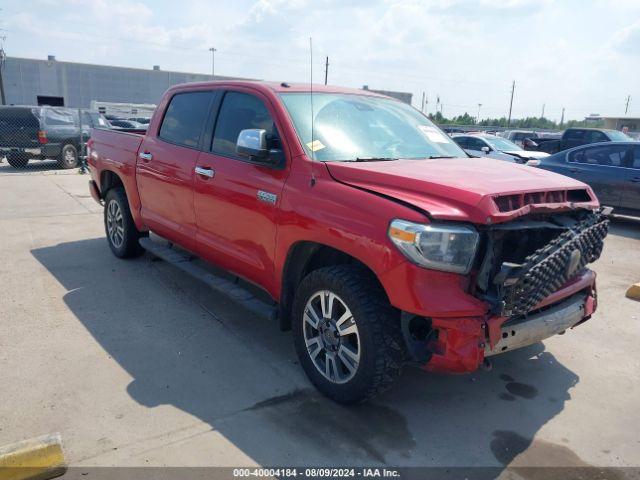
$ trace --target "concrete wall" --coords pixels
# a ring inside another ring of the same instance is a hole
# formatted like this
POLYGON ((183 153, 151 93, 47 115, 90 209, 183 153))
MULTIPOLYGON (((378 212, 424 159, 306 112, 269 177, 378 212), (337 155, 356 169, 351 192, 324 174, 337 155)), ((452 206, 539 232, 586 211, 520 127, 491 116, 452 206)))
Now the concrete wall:
MULTIPOLYGON (((37 96, 63 97, 65 106, 79 108, 89 108, 92 100, 108 102, 137 103, 157 104, 166 89, 174 84, 211 80, 211 75, 105 66, 58 61, 53 61, 8 57, 3 72, 4 85, 7 104, 37 105, 37 96)), ((215 76, 217 80, 229 79, 233 77, 215 76)))

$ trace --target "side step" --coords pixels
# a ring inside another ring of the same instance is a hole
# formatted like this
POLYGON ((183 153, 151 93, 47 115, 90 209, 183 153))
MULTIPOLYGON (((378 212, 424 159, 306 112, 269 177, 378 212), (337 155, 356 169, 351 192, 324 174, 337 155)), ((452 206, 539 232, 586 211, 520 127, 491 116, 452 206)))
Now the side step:
POLYGON ((241 305, 248 310, 258 315, 274 320, 276 317, 277 307, 261 300, 256 297, 249 291, 226 279, 212 273, 193 262, 194 257, 185 252, 175 249, 170 246, 155 241, 148 237, 139 238, 139 243, 145 250, 206 284, 216 292, 226 296, 235 302, 241 305))

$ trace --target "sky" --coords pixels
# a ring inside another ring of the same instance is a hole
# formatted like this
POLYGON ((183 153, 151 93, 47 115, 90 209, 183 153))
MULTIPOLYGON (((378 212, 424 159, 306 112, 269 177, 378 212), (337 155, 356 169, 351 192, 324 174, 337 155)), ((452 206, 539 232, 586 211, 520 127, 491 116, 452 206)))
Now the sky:
POLYGON ((564 106, 566 119, 581 119, 590 114, 623 115, 630 94, 629 115, 640 115, 640 0, 234 0, 220 1, 188 0, 0 0, 0 33, 7 56, 43 58, 50 54, 60 60, 143 68, 160 65, 163 70, 211 73, 212 56, 208 49, 215 46, 215 74, 281 81, 310 82, 312 64, 315 83, 324 83, 325 56, 329 57, 328 83, 351 87, 406 91, 414 94, 413 106, 421 107, 422 92, 426 93, 428 113, 435 111, 439 97, 443 114, 449 117, 467 112, 480 118, 507 116, 512 83, 516 81, 512 117, 540 116, 544 105, 546 117, 558 121, 564 106), (309 37, 313 42, 313 63, 310 59, 309 37))

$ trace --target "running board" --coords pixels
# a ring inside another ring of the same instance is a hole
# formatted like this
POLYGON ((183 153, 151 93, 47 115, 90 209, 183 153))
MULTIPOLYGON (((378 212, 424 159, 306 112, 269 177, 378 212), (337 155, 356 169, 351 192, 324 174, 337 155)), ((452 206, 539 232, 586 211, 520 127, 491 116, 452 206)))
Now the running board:
POLYGON ((253 313, 274 320, 276 317, 277 307, 259 299, 250 292, 231 281, 214 274, 193 262, 195 258, 188 253, 175 249, 168 245, 164 245, 157 242, 148 237, 143 237, 139 239, 140 245, 147 251, 153 255, 178 268, 184 272, 201 281, 217 292, 229 298, 253 313))

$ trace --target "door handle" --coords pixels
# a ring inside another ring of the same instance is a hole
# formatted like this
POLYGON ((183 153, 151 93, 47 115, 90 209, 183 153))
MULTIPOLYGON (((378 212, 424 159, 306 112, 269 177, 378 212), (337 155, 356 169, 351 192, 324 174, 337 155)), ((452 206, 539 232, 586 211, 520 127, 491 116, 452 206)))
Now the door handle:
POLYGON ((140 158, 145 161, 150 161, 153 159, 153 155, 151 153, 147 152, 143 152, 139 153, 139 158, 140 158))
POLYGON ((215 172, 213 169, 200 167, 196 166, 195 169, 195 173, 209 178, 213 178, 215 174, 215 172))

